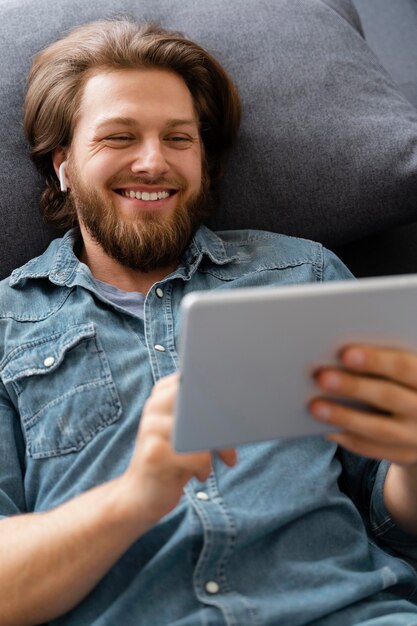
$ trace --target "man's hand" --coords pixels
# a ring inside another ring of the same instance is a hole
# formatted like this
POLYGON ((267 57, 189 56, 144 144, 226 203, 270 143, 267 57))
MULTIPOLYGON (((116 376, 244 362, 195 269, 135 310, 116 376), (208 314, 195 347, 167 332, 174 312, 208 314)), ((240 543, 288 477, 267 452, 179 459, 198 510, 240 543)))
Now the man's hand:
POLYGON ((379 348, 367 345, 356 345, 344 348, 340 354, 341 368, 323 367, 315 373, 316 382, 323 391, 331 395, 331 399, 322 397, 313 399, 310 405, 310 411, 316 419, 332 424, 341 431, 327 437, 357 454, 377 459, 386 459, 393 463, 388 473, 384 491, 386 505, 395 519, 407 529, 417 533, 417 354, 400 350, 379 348), (362 409, 348 407, 338 402, 338 398, 362 402, 370 407, 362 409))
MULTIPOLYGON (((212 465, 212 456, 209 451, 180 454, 174 451, 171 443, 174 420, 174 408, 179 385, 179 374, 173 374, 162 379, 155 385, 151 394, 145 405, 140 424, 135 450, 129 467, 125 475, 130 484, 130 492, 132 496, 131 506, 138 509, 142 518, 145 514, 151 526, 161 518, 168 513, 177 505, 185 485, 193 476, 202 482, 208 478, 212 465)), ((226 465, 233 466, 238 458, 234 449, 228 449, 216 453, 226 465)))

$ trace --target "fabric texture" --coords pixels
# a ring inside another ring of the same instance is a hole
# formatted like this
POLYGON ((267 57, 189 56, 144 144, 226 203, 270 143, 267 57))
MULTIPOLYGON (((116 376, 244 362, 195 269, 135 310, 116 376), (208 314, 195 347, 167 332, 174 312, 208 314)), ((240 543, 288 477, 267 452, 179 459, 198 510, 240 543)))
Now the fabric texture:
MULTIPOLYGON (((404 559, 416 559, 417 543, 399 531, 388 517, 381 497, 386 466, 348 454, 339 455, 335 445, 318 436, 241 446, 237 467, 227 468, 215 458, 213 471, 206 482, 190 481, 178 506, 132 546, 77 608, 50 623, 59 626, 148 626, 155 623, 159 626, 307 626, 410 626, 417 623, 417 607, 403 598, 412 597, 417 587, 417 573, 404 559), (380 550, 385 542, 388 550, 398 548, 402 560, 380 550), (379 533, 367 536, 366 527, 379 533)), ((336 280, 351 277, 341 262, 319 244, 258 231, 231 231, 217 235, 203 227, 197 232, 177 270, 151 287, 145 301, 144 320, 108 300, 85 265, 73 254, 75 231, 54 242, 41 258, 29 263, 0 284, 0 494, 0 516, 29 511, 45 511, 126 470, 131 455, 143 405, 155 381, 178 368, 178 336, 181 327, 180 302, 189 291, 336 280)))
POLYGON ((414 219, 417 193, 417 112, 396 87, 360 35, 358 16, 349 0, 276 0, 272 2, 237 0, 229 4, 219 0, 155 0, 87 3, 82 0, 4 0, 0 5, 0 83, 0 144, 2 148, 0 167, 0 277, 6 276, 15 267, 44 250, 52 235, 38 217, 38 199, 42 184, 29 161, 21 128, 22 100, 31 58, 40 49, 78 23, 122 13, 142 20, 155 20, 170 28, 179 29, 214 53, 234 77, 242 96, 244 115, 239 142, 232 155, 222 189, 220 210, 210 224, 217 229, 257 228, 303 236, 320 241, 332 247, 382 229, 414 219))
POLYGON ((390 0, 354 0, 354 4, 358 11, 365 31, 368 44, 374 50, 384 66, 395 79, 398 86, 407 98, 417 107, 417 76, 416 72, 417 58, 416 33, 417 17, 417 0, 398 0, 394 3, 390 0))

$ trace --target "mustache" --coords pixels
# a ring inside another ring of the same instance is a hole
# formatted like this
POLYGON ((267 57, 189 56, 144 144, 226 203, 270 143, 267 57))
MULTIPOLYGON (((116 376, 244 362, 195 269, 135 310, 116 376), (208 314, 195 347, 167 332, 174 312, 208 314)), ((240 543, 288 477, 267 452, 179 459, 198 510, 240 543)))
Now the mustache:
POLYGON ((109 180, 109 186, 116 188, 132 185, 143 185, 164 186, 171 187, 179 191, 183 191, 188 187, 184 180, 177 178, 159 177, 153 178, 141 176, 135 176, 123 177, 115 176, 109 180))

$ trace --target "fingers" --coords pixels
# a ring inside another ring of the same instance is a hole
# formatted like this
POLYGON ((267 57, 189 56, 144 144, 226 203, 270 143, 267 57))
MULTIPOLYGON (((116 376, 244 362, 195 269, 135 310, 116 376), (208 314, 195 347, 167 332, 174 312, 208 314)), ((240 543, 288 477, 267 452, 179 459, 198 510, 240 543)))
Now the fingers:
POLYGON ((409 388, 389 380, 354 374, 349 372, 332 368, 318 371, 315 376, 318 384, 323 390, 337 396, 354 399, 371 405, 383 411, 392 413, 409 414, 417 414, 417 392, 409 388))
POLYGON ((320 421, 330 423, 337 428, 356 436, 365 438, 373 441, 377 444, 384 445, 391 445, 395 440, 395 445, 403 447, 407 447, 413 445, 417 446, 417 428, 415 433, 410 433, 410 425, 414 425, 414 420, 406 416, 398 415, 395 418, 383 416, 351 408, 326 400, 317 399, 311 403, 310 408, 313 415, 320 421))
POLYGON ((390 444, 379 444, 372 440, 368 440, 350 433, 338 433, 327 436, 327 438, 357 454, 363 456, 380 460, 386 459, 400 466, 409 466, 417 463, 417 453, 416 448, 411 446, 407 447, 394 447, 390 444))
POLYGON ((179 480, 187 482, 193 476, 203 482, 208 478, 212 469, 212 457, 210 452, 186 453, 176 453, 171 445, 170 436, 171 427, 170 423, 166 423, 160 419, 152 426, 153 430, 147 427, 141 429, 138 449, 139 461, 143 467, 152 468, 153 473, 161 475, 167 473, 171 481, 176 474, 179 480))
MULTIPOLYGON (((171 443, 174 420, 174 407, 179 385, 180 374, 176 373, 161 379, 155 384, 145 405, 139 430, 139 437, 144 455, 147 463, 154 465, 170 464, 174 468, 189 473, 201 481, 207 480, 212 468, 212 453, 208 451, 180 454, 173 449, 171 443)), ((236 451, 232 449, 226 449, 215 453, 227 466, 235 466, 237 459, 236 451)))
POLYGON ((147 409, 159 412, 172 413, 179 387, 179 373, 175 373, 162 378, 156 382, 146 403, 147 409))
MULTIPOLYGON (((207 480, 212 470, 212 462, 213 454, 209 451, 204 451, 206 452, 176 454, 178 466, 182 467, 191 471, 194 476, 201 482, 203 482, 207 480)), ((237 463, 237 453, 235 449, 225 449, 227 450, 216 451, 216 454, 227 466, 232 467, 237 463)))
POLYGON ((346 367, 355 371, 372 375, 384 377, 401 384, 417 390, 417 354, 409 351, 395 349, 381 348, 373 346, 357 344, 347 347, 342 350, 340 357, 342 362, 346 367))
POLYGON ((417 431, 414 418, 405 416, 385 417, 344 407, 332 402, 321 400, 314 400, 310 406, 311 413, 320 421, 329 423, 342 430, 327 436, 327 438, 359 455, 377 459, 385 459, 400 465, 409 465, 417 463, 417 431))
POLYGON ((218 451, 217 450, 216 454, 227 466, 232 467, 236 464, 238 459, 237 455, 237 451, 234 449, 226 449, 218 451))
POLYGON ((178 388, 178 375, 175 374, 170 376, 160 379, 154 386, 150 395, 145 404, 140 425, 140 432, 142 436, 152 436, 152 434, 163 438, 170 441, 173 427, 173 416, 174 406, 178 388))
POLYGON ((328 438, 358 454, 380 459, 384 458, 401 465, 409 465, 417 462, 417 355, 411 352, 364 345, 353 345, 343 349, 340 354, 342 367, 325 367, 315 372, 315 379, 318 385, 330 398, 314 398, 310 404, 310 411, 316 419, 333 425, 339 432, 332 434, 328 438), (346 400, 360 403, 352 406, 346 406, 346 400))
POLYGON ((196 453, 175 453, 175 464, 180 468, 181 468, 197 478, 201 482, 205 482, 208 478, 212 470, 212 455, 208 452, 200 452, 196 453))

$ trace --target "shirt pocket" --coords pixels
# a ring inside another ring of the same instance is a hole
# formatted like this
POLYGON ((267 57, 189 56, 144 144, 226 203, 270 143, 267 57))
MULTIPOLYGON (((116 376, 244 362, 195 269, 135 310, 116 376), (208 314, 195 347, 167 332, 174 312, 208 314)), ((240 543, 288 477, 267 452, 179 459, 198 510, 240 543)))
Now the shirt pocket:
POLYGON ((121 414, 122 408, 112 377, 108 361, 92 323, 73 326, 21 345, 7 356, 1 373, 4 384, 12 386, 26 439, 27 451, 30 457, 37 459, 51 457, 79 451, 101 431, 118 420, 121 414))

